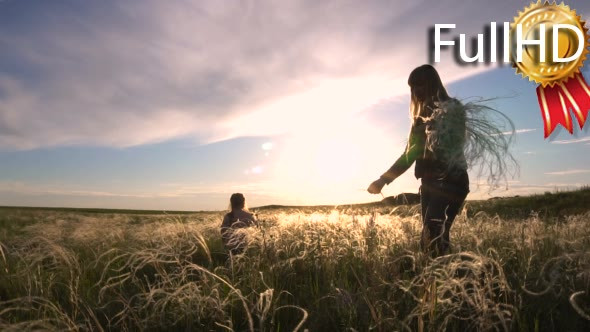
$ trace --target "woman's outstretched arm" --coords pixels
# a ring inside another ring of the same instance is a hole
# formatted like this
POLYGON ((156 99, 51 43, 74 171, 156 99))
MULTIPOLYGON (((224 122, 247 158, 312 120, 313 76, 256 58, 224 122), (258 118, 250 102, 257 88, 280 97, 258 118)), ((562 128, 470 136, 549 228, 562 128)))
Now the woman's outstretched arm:
POLYGON ((424 153, 425 133, 425 125, 422 123, 412 126, 407 144, 404 152, 388 170, 381 175, 379 179, 375 181, 369 186, 368 191, 374 194, 380 193, 384 185, 390 183, 410 168, 411 166, 420 155, 424 153))
POLYGON ((388 184, 404 173, 409 169, 416 159, 416 155, 415 150, 416 150, 415 145, 411 145, 413 146, 406 147, 406 152, 402 154, 390 168, 384 173, 379 177, 385 181, 385 184, 388 184))

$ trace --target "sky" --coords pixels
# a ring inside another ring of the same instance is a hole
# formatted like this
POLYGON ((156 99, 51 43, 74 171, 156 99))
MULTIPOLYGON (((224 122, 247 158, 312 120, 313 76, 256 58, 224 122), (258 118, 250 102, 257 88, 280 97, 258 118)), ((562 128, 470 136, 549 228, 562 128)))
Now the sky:
MULTIPOLYGON (((375 201, 383 197, 367 194, 368 185, 391 166, 404 149, 410 125, 408 75, 416 67, 429 61, 427 31, 437 23, 454 23, 458 27, 444 36, 453 38, 464 32, 471 39, 491 22, 511 22, 528 1, 245 1, 166 1, 0 0, 0 205, 111 208, 168 210, 226 210, 231 192, 244 192, 249 206, 273 204, 300 205, 332 204, 337 205, 375 201)), ((500 188, 490 192, 484 180, 471 171, 471 199, 571 189, 590 184, 590 124, 572 134, 560 127, 546 140, 534 83, 520 77, 511 67, 498 64, 456 64, 450 50, 442 50, 441 62, 434 64, 451 95, 462 100, 495 98, 489 103, 510 117, 518 129, 512 151, 521 169, 500 188)), ((385 196, 418 191, 419 184, 411 169, 383 190, 385 196)), ((590 20, 589 1, 566 1, 584 19, 590 20)), ((588 60, 581 72, 590 80, 588 60)))

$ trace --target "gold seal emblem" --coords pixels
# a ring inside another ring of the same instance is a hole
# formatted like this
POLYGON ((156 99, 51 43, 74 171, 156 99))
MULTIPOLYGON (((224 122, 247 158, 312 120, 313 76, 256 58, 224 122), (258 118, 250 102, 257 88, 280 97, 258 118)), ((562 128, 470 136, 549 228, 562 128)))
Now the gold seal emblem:
POLYGON ((544 87, 566 82, 569 78, 573 78, 580 70, 588 53, 589 42, 588 29, 585 28, 585 22, 568 5, 543 2, 539 1, 527 7, 515 17, 511 27, 512 40, 520 31, 522 40, 538 40, 543 39, 544 43, 537 45, 526 44, 522 46, 521 60, 517 58, 518 49, 511 52, 512 63, 518 73, 544 87), (575 56, 579 48, 579 43, 584 43, 583 50, 578 57, 568 62, 553 61, 557 59, 567 59, 575 56), (583 32, 583 37, 581 41, 580 36, 570 29, 564 28, 564 25, 572 26, 583 32), (557 24, 561 29, 557 29, 557 37, 555 40, 553 31, 557 24))

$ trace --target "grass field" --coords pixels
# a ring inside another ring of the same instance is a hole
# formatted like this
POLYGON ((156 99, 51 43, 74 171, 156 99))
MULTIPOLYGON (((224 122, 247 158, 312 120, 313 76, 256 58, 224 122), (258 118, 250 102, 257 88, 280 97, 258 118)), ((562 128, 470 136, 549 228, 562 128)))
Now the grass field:
POLYGON ((386 206, 379 204, 332 207, 270 207, 257 209, 261 227, 244 230, 249 245, 245 254, 228 259, 220 241, 219 226, 224 212, 167 213, 136 211, 11 208, 0 208, 0 331, 36 330, 149 331, 189 330, 196 331, 396 331, 467 331, 590 331, 590 188, 577 191, 469 202, 456 220, 451 233, 453 253, 433 260, 420 253, 418 241, 421 227, 418 206, 386 206))

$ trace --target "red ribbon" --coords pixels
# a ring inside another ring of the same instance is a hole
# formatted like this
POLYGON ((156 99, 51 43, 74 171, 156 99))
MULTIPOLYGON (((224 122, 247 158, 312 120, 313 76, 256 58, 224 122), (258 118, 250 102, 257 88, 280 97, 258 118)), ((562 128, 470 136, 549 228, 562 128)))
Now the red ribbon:
POLYGON ((546 87, 538 86, 536 90, 541 111, 544 122, 544 126, 545 138, 547 138, 560 123, 563 126, 573 135, 573 128, 572 119, 569 110, 572 109, 581 130, 586 122, 590 108, 590 87, 586 82, 581 74, 577 73, 574 77, 565 82, 558 82, 552 87, 546 87))

